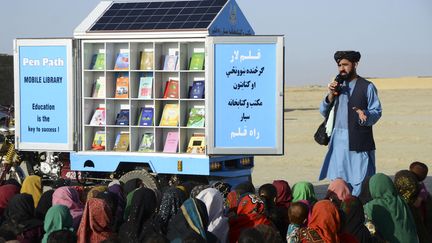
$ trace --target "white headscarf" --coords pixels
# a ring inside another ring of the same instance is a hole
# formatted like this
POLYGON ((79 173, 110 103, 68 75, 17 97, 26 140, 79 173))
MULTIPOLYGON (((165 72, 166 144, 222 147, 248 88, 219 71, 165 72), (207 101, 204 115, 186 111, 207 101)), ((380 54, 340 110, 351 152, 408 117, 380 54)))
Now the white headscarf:
POLYGON ((228 220, 223 214, 223 209, 224 199, 221 193, 217 189, 213 188, 207 188, 199 193, 196 198, 204 202, 206 206, 209 218, 209 222, 208 231, 214 234, 222 243, 226 243, 228 240, 227 236, 228 236, 229 227, 228 220))

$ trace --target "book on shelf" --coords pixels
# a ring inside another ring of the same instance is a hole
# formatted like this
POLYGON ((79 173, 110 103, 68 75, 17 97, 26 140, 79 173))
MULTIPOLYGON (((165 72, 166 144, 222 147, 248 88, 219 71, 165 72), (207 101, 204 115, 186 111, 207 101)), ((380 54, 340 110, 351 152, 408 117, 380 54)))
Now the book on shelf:
POLYGON ((151 107, 142 107, 140 110, 139 118, 138 123, 139 126, 151 126, 153 125, 154 109, 151 107))
POLYGON ((119 75, 116 80, 116 87, 115 94, 115 98, 128 98, 129 96, 129 76, 119 75))
POLYGON ((163 70, 165 70, 172 71, 177 70, 178 66, 177 67, 178 57, 177 55, 165 55, 164 58, 163 66, 163 70))
POLYGON ((203 52, 194 52, 192 55, 191 60, 190 58, 189 70, 203 70, 204 68, 204 62, 205 56, 203 52))
POLYGON ((98 107, 100 108, 96 108, 90 121, 89 125, 97 126, 106 125, 106 109, 103 107, 98 107))
POLYGON ((121 50, 119 54, 117 56, 114 68, 114 70, 128 70, 129 68, 129 52, 126 50, 121 50))
POLYGON ((186 153, 200 154, 204 154, 206 145, 205 144, 205 137, 204 133, 194 133, 191 137, 188 144, 186 151, 186 153))
POLYGON ((204 127, 205 125, 205 108, 202 106, 195 106, 190 109, 190 111, 187 123, 187 127, 204 127))
POLYGON ((117 115, 116 118, 115 125, 129 125, 129 109, 121 109, 117 115))
POLYGON ((178 149, 178 143, 179 141, 178 132, 168 132, 167 135, 164 146, 163 152, 172 153, 176 153, 178 149))
POLYGON ((122 132, 118 133, 116 138, 114 146, 113 151, 117 151, 124 152, 128 150, 129 146, 129 132, 122 132))
POLYGON ((152 133, 144 133, 142 137, 141 142, 138 149, 139 152, 154 152, 154 134, 152 133))
POLYGON ((138 98, 146 99, 150 99, 152 95, 152 91, 153 77, 140 77, 139 89, 138 94, 138 98))
POLYGON ((105 150, 106 139, 106 135, 105 131, 96 131, 94 137, 92 144, 92 150, 105 150))
POLYGON ((143 49, 145 50, 141 52, 140 65, 140 70, 153 70, 154 60, 154 58, 153 53, 154 55, 153 49, 143 49))
POLYGON ((179 117, 179 109, 178 104, 165 104, 165 106, 164 106, 159 126, 176 126, 178 125, 179 117))
POLYGON ((94 82, 93 86, 92 97, 97 98, 105 98, 106 94, 106 86, 105 77, 98 77, 94 82))
POLYGON ((92 57, 91 63, 89 69, 96 70, 104 70, 105 68, 105 53, 101 52, 100 53, 94 54, 92 57))
POLYGON ((166 82, 164 94, 163 98, 178 98, 179 96, 179 84, 178 80, 170 79, 170 80, 166 82))
POLYGON ((196 99, 202 99, 204 98, 205 84, 204 80, 196 80, 198 81, 193 81, 192 86, 189 93, 189 98, 196 99))

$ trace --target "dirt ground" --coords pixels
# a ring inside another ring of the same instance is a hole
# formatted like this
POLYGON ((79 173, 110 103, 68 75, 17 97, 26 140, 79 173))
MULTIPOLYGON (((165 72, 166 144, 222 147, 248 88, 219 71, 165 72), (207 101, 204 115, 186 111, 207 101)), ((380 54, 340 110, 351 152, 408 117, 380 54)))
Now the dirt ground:
MULTIPOLYGON (((432 168, 432 79, 422 79, 420 83, 415 80, 406 78, 397 80, 387 79, 374 81, 379 91, 379 96, 383 109, 383 115, 374 128, 374 134, 376 145, 376 163, 377 171, 392 176, 399 170, 408 169, 409 164, 414 161, 426 162, 431 172, 432 168)), ((255 166, 253 174, 253 183, 257 187, 265 183, 270 183, 276 179, 284 179, 291 185, 299 181, 309 181, 316 186, 317 193, 321 193, 327 189, 328 181, 317 181, 327 147, 318 145, 313 139, 314 132, 323 119, 319 113, 318 109, 320 102, 326 93, 326 87, 311 86, 302 88, 288 88, 285 93, 284 132, 284 156, 255 156, 255 166)), ((432 192, 432 175, 430 171, 426 183, 432 192)))

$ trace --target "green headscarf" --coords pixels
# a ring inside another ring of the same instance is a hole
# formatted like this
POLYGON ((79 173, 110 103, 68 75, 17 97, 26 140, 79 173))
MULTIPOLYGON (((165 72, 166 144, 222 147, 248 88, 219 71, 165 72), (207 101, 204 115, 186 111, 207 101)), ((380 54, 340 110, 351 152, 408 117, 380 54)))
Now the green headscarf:
POLYGON ((73 231, 73 220, 68 207, 67 207, 63 205, 53 205, 47 212, 44 222, 44 229, 46 233, 44 235, 42 241, 42 243, 47 243, 48 238, 49 234, 55 231, 62 230, 68 230, 73 231))
POLYGON ((134 193, 140 188, 137 188, 127 194, 126 199, 126 205, 124 210, 124 214, 123 216, 124 221, 127 221, 130 213, 130 209, 132 201, 132 200, 134 193))
POLYGON ((364 205, 364 210, 367 216, 375 225, 378 231, 383 238, 391 243, 400 243, 404 242, 417 243, 418 241, 417 233, 414 221, 410 211, 406 203, 397 193, 391 179, 386 174, 378 173, 371 177, 369 184, 369 187, 372 199, 371 201, 364 205))
POLYGON ((300 200, 307 200, 311 205, 315 204, 317 200, 315 194, 313 185, 309 182, 299 182, 295 184, 294 185, 292 189, 292 195, 293 197, 292 202, 296 202, 300 200))

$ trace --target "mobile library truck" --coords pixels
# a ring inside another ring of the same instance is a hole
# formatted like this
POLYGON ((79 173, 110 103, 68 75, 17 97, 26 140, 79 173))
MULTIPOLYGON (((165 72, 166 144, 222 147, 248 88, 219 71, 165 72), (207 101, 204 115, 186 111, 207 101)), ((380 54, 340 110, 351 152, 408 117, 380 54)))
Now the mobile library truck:
MULTIPOLYGON (((256 155, 283 155, 283 96, 284 74, 284 36, 257 36, 234 0, 205 0, 200 1, 127 2, 101 1, 74 31, 74 37, 69 39, 16 39, 14 45, 16 126, 16 149, 26 151, 44 151, 69 153, 70 171, 78 171, 76 179, 119 179, 125 181, 132 178, 141 178, 147 187, 154 188, 161 183, 180 178, 204 178, 209 181, 222 180, 233 185, 250 179, 256 155)), ((44 161, 44 170, 49 171, 49 161, 44 161)))

